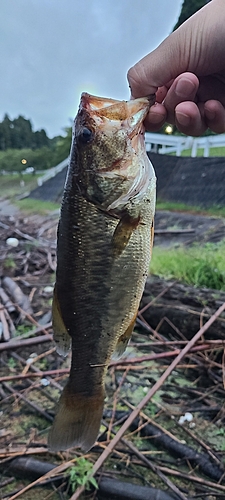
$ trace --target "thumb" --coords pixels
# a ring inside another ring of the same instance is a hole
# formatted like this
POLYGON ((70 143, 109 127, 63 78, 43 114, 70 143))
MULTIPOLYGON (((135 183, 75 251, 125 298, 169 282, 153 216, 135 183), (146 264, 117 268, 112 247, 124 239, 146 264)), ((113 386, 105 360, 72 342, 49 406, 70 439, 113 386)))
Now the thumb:
MULTIPOLYGON (((221 0, 213 0, 191 17, 174 32, 167 37, 155 50, 143 58, 128 71, 128 80, 131 90, 132 96, 137 97, 146 96, 155 92, 158 87, 162 87, 182 73, 187 71, 197 73, 205 74, 209 71, 209 62, 211 54, 214 50, 214 56, 211 60, 215 61, 215 52, 220 53, 219 49, 221 42, 216 41, 217 36, 211 32, 215 30, 215 24, 221 24, 221 18, 224 23, 224 14, 221 16, 221 0), (207 65, 204 52, 208 44, 207 65), (210 46, 214 44, 214 49, 210 46)), ((216 65, 219 63, 214 62, 214 67, 210 69, 217 71, 216 65)), ((217 30, 221 33, 221 29, 217 30)))
MULTIPOLYGON (((187 69, 187 63, 185 61, 184 57, 180 57, 180 53, 182 49, 179 45, 180 39, 179 32, 174 32, 161 43, 154 51, 150 53, 129 69, 127 76, 132 96, 135 98, 145 96, 155 93, 159 87, 166 85, 170 81, 175 79, 179 74, 185 72, 187 69)), ((185 38, 183 38, 182 44, 185 44, 185 38)))

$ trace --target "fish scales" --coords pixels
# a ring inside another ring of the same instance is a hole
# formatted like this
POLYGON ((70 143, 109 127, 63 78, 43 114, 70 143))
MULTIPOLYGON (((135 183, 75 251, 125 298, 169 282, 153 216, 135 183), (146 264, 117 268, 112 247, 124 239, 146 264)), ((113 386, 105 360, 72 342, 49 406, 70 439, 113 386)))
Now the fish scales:
MULTIPOLYGON (((122 354, 131 335, 149 267, 153 236, 152 228, 155 202, 155 175, 141 143, 137 149, 137 157, 141 155, 145 179, 140 176, 140 165, 136 165, 135 152, 132 145, 127 149, 129 124, 125 123, 123 131, 124 115, 121 121, 116 116, 116 125, 109 123, 103 114, 102 130, 98 138, 101 107, 93 127, 93 116, 96 110, 86 110, 85 106, 90 107, 95 97, 83 94, 85 103, 81 105, 75 126, 75 136, 64 194, 58 231, 56 284, 53 308, 53 324, 56 343, 63 349, 63 341, 68 348, 70 337, 72 344, 72 359, 69 380, 61 396, 59 407, 49 438, 49 446, 54 450, 64 449, 70 446, 81 446, 84 451, 93 445, 98 434, 104 401, 104 381, 107 368, 113 353, 122 354), (94 133, 93 143, 84 155, 84 145, 79 145, 79 132, 76 139, 76 129, 81 130, 86 127, 94 133), (122 137, 115 139, 116 133, 120 134, 122 128, 122 137), (115 150, 115 143, 120 148, 115 150), (133 171, 130 166, 133 160, 133 171)), ((141 117, 137 116, 130 128, 129 135, 134 129, 141 142, 142 122, 149 108, 147 99, 138 99, 136 108, 134 100, 132 105, 136 114, 142 112, 141 117)), ((120 101, 109 100, 109 106, 120 101)), ((133 119, 134 112, 129 119, 133 119)))

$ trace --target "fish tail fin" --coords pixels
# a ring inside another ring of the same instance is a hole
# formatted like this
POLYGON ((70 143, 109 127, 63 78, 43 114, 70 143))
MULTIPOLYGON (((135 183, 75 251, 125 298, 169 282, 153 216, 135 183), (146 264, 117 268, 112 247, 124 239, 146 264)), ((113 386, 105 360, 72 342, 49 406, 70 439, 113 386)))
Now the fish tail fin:
POLYGON ((92 396, 87 396, 80 394, 73 393, 70 381, 64 389, 60 398, 58 410, 48 437, 48 445, 50 450, 55 451, 64 450, 71 447, 81 447, 82 450, 86 452, 93 446, 98 435, 103 410, 104 400, 104 391, 101 387, 98 393, 92 396))

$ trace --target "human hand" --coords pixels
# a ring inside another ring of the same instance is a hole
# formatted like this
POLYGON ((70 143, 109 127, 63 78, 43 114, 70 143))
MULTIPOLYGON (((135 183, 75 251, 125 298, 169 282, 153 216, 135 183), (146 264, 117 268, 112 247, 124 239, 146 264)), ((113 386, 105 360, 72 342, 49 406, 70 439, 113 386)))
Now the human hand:
POLYGON ((156 104, 151 107, 145 122, 146 130, 153 131, 160 129, 165 122, 175 124, 180 131, 188 135, 199 136, 208 128, 217 133, 225 132, 225 62, 224 58, 225 44, 225 9, 224 0, 212 0, 168 37, 160 46, 137 63, 128 73, 128 78, 133 98, 142 97, 156 92, 156 104))

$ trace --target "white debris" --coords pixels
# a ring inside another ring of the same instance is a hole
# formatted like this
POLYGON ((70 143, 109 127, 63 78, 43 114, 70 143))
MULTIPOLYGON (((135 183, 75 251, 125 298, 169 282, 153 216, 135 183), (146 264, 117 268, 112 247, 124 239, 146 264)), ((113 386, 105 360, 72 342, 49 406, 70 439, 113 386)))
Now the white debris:
POLYGON ((7 245, 13 247, 17 247, 19 244, 19 240, 16 238, 11 237, 7 239, 6 242, 7 245))
POLYGON ((53 286, 49 285, 47 286, 45 286, 43 290, 45 294, 46 293, 49 294, 53 292, 54 288, 53 286))
POLYGON ((43 386, 48 386, 50 383, 51 382, 47 379, 46 378, 42 378, 41 381, 40 381, 43 386))
POLYGON ((34 360, 37 356, 37 354, 35 353, 31 353, 29 358, 26 360, 26 364, 30 365, 31 364, 32 364, 34 360))
POLYGON ((193 419, 193 415, 191 413, 187 412, 185 414, 180 417, 178 423, 182 425, 185 422, 191 422, 193 419))

